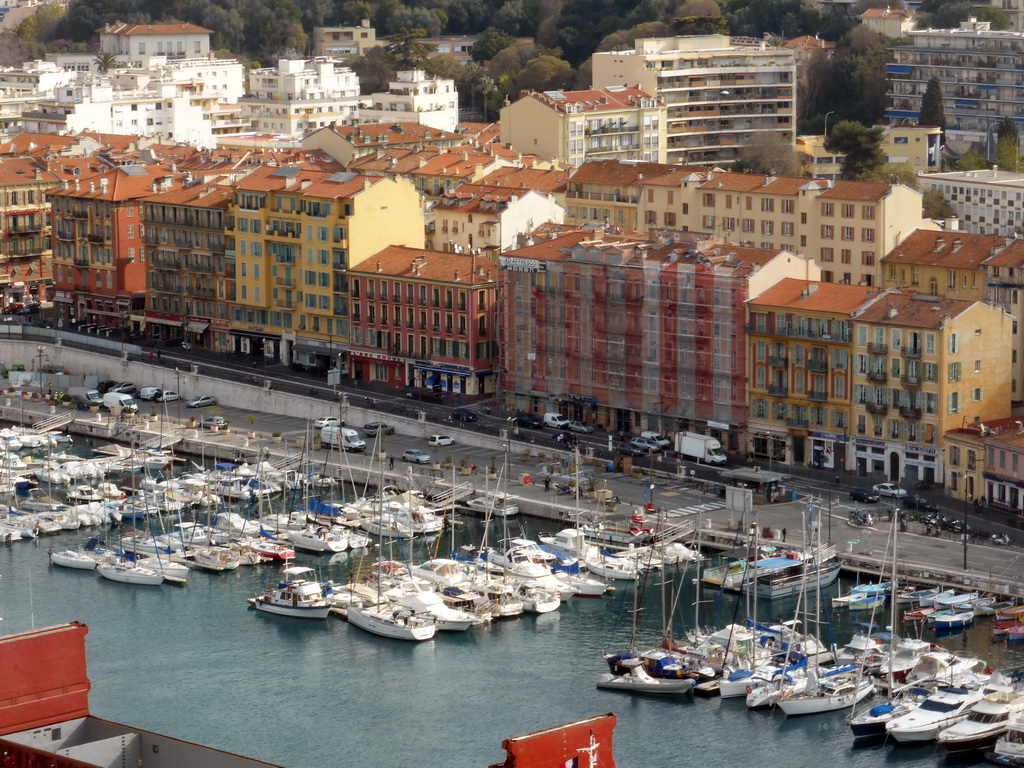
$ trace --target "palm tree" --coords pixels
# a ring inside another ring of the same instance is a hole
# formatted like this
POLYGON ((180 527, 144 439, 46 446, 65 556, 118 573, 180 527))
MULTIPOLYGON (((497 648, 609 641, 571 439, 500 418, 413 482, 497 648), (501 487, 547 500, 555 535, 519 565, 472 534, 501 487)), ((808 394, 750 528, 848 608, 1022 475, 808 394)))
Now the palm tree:
POLYGON ((107 74, 110 69, 114 68, 117 64, 117 55, 109 52, 98 52, 94 58, 94 62, 97 66, 101 74, 107 74))

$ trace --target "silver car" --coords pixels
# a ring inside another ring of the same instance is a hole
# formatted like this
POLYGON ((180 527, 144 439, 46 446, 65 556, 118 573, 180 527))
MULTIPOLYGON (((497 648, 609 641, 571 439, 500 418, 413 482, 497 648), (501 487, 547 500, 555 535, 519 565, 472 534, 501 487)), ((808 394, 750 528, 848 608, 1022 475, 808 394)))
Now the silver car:
POLYGON ((402 455, 402 460, 408 462, 422 464, 427 464, 431 462, 431 456, 424 451, 419 449, 412 449, 404 451, 402 455))
POLYGON ((589 434, 594 432, 594 426, 588 425, 576 420, 570 420, 566 426, 567 429, 575 433, 584 434, 589 434))

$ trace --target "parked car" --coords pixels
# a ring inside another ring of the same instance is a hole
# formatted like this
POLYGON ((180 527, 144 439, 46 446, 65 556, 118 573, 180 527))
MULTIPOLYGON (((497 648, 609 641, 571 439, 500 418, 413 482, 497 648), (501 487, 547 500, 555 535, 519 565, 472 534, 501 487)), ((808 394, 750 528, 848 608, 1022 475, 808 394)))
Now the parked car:
POLYGON ((901 499, 901 506, 905 509, 932 512, 937 512, 939 509, 938 505, 921 496, 909 495, 901 499))
POLYGON ((170 402, 180 400, 181 398, 180 394, 171 390, 160 390, 157 395, 152 399, 158 402, 170 402))
POLYGON ((222 416, 204 416, 201 421, 201 427, 211 429, 219 427, 226 423, 226 419, 222 416))
POLYGON ((437 434, 435 434, 428 437, 428 445, 433 446, 448 446, 454 444, 454 440, 450 436, 437 434))
POLYGON ((135 396, 137 399, 149 401, 153 401, 162 390, 158 387, 150 386, 146 386, 139 389, 135 396))
POLYGON ((321 429, 328 426, 335 427, 343 426, 339 417, 330 417, 326 416, 316 419, 313 423, 313 427, 317 429, 321 429))
POLYGON ((648 452, 652 453, 656 453, 661 450, 661 446, 657 443, 647 438, 637 436, 629 440, 629 445, 641 451, 641 455, 646 455, 648 452))
POLYGON ((880 496, 892 498, 901 498, 907 496, 907 490, 894 483, 881 483, 873 486, 872 490, 880 496))
POLYGON ((873 503, 878 502, 880 498, 879 494, 872 490, 868 489, 855 488, 850 490, 849 498, 854 501, 873 503))
POLYGON ((199 408, 213 406, 217 404, 216 399, 211 396, 205 395, 199 395, 201 396, 196 396, 186 401, 185 405, 189 408, 199 408))
POLYGON ((12 302, 2 309, 3 314, 15 314, 19 312, 25 308, 25 304, 21 302, 12 302))
POLYGON ((431 463, 431 456, 424 451, 419 449, 412 449, 404 451, 402 455, 402 460, 408 462, 422 464, 427 464, 431 463))
POLYGON ((99 382, 96 388, 102 395, 111 389, 110 388, 114 386, 120 382, 113 380, 104 380, 99 382))
POLYGON ((614 453, 620 456, 637 457, 643 457, 647 455, 649 451, 634 446, 630 443, 620 443, 614 448, 614 453))
POLYGON ((457 408, 451 413, 451 418, 453 421, 474 422, 478 420, 477 414, 465 408, 457 408))
POLYGON ((575 420, 570 420, 566 426, 572 432, 583 434, 589 434, 594 432, 594 427, 575 420))
POLYGON ((512 417, 512 421, 516 426, 535 429, 542 429, 544 425, 543 421, 535 415, 524 412, 518 412, 512 417))
POLYGON ((385 435, 393 435, 395 431, 394 427, 390 426, 383 422, 371 422, 363 426, 362 429, 364 433, 367 437, 376 437, 379 433, 385 435))
POLYGON ((104 390, 104 394, 106 392, 120 393, 132 395, 135 393, 136 389, 135 385, 130 382, 125 382, 117 382, 111 385, 108 389, 104 390))

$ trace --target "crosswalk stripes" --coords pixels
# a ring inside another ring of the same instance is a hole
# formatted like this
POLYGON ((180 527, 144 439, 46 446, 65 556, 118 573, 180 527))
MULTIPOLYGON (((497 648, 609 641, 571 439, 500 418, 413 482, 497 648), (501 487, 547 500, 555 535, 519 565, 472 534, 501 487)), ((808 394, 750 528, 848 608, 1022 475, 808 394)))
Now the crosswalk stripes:
POLYGON ((666 511, 669 516, 683 517, 696 515, 703 512, 708 512, 724 508, 727 505, 723 502, 711 502, 678 509, 673 509, 666 511))

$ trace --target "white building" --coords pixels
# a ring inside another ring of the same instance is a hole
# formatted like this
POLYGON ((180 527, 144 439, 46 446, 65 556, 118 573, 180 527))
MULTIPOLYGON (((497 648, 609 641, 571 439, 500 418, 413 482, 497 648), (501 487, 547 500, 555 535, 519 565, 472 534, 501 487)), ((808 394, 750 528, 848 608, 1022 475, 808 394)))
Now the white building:
POLYGON ((922 191, 933 189, 940 191, 951 206, 964 231, 979 234, 994 234, 1010 236, 1024 232, 1024 173, 1004 171, 995 168, 983 170, 927 174, 917 174, 922 191))
POLYGON ((312 60, 279 60, 277 67, 252 70, 249 74, 249 94, 242 99, 243 115, 249 119, 253 131, 300 137, 309 131, 357 118, 359 102, 359 78, 352 70, 329 58, 319 57, 312 60))
POLYGON ((446 192, 434 206, 434 232, 427 237, 427 248, 457 253, 484 252, 493 256, 513 249, 518 241, 518 236, 527 234, 546 222, 563 223, 566 211, 557 201, 554 195, 528 190, 467 183, 446 192))
POLYGON ((636 39, 633 50, 594 53, 593 59, 593 89, 615 86, 635 86, 654 97, 663 97, 667 110, 667 162, 687 164, 715 164, 732 162, 738 158, 740 148, 753 134, 772 132, 790 141, 794 140, 796 74, 794 52, 787 48, 772 47, 763 42, 720 35, 636 39))
POLYGON ((413 122, 447 131, 455 131, 458 125, 458 93, 453 80, 429 78, 421 69, 397 72, 397 80, 389 82, 389 91, 370 95, 370 103, 359 109, 359 123, 396 122, 413 122))
POLYGON ((164 55, 170 58, 205 57, 209 55, 211 30, 188 23, 145 25, 116 22, 96 30, 99 35, 101 52, 127 56, 134 62, 140 63, 145 56, 164 55))
POLYGON ((79 82, 57 89, 54 98, 40 101, 33 110, 22 113, 22 130, 50 134, 70 134, 86 131, 106 133, 141 135, 204 147, 214 147, 213 130, 201 104, 194 103, 191 94, 169 81, 152 82, 136 87, 116 87, 112 82, 83 76, 79 82))
POLYGON ((70 82, 74 79, 76 73, 65 71, 51 61, 34 60, 23 63, 20 67, 6 67, 0 68, 0 91, 11 94, 19 93, 34 96, 52 95, 54 88, 70 82))

